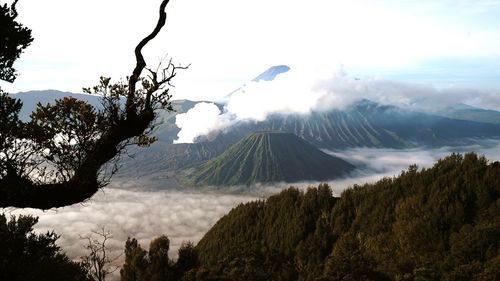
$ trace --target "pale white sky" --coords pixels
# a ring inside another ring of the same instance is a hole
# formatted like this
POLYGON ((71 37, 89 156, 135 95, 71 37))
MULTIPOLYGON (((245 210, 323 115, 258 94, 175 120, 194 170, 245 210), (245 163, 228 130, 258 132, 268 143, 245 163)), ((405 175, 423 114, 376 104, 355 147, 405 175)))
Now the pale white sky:
MULTIPOLYGON (((221 97, 274 64, 286 64, 294 68, 306 68, 321 72, 334 72, 342 64, 350 75, 387 76, 395 79, 415 80, 432 80, 433 75, 445 80, 447 85, 460 84, 466 77, 469 84, 478 85, 488 82, 488 86, 499 87, 500 63, 500 1, 490 0, 438 1, 434 0, 412 1, 376 1, 360 0, 346 1, 324 0, 297 1, 293 0, 171 0, 167 8, 167 24, 160 36, 145 48, 148 65, 153 67, 168 53, 177 63, 192 64, 190 69, 179 73, 175 83, 174 98, 208 99, 221 97)), ((79 1, 57 0, 20 0, 18 7, 21 22, 32 29, 35 40, 16 64, 20 76, 13 85, 1 82, 0 86, 10 92, 51 89, 81 92, 81 88, 96 84, 100 75, 104 75, 119 79, 130 74, 134 64, 133 50, 138 41, 151 31, 156 22, 159 0, 95 0, 79 1)))

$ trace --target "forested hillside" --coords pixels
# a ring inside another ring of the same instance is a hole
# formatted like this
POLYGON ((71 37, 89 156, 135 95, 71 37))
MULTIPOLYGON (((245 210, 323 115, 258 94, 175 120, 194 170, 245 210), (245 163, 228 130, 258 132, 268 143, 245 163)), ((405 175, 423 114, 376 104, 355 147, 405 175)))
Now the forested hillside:
POLYGON ((464 155, 454 154, 439 161, 430 169, 419 170, 414 165, 395 178, 386 178, 374 184, 356 186, 343 192, 340 198, 333 198, 329 187, 325 184, 302 192, 294 188, 290 188, 266 200, 239 205, 217 223, 198 244, 195 249, 199 258, 199 266, 184 274, 184 280, 479 280, 500 280, 500 162, 490 163, 484 158, 471 153, 464 155))

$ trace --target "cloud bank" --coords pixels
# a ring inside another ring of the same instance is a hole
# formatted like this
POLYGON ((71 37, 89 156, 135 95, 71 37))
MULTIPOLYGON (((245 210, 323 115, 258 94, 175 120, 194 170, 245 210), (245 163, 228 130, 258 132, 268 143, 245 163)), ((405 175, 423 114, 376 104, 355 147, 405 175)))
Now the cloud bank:
MULTIPOLYGON (((458 147, 446 147, 431 149, 414 148, 412 149, 386 149, 364 148, 357 148, 334 152, 330 151, 324 151, 330 154, 341 158, 357 166, 357 170, 347 178, 339 179, 328 182, 332 188, 335 195, 339 195, 345 189, 355 184, 360 184, 378 181, 384 177, 391 177, 399 175, 402 171, 407 169, 410 165, 417 164, 419 169, 432 167, 436 161, 453 153, 463 153, 474 152, 479 155, 483 155, 491 161, 500 161, 500 140, 495 139, 489 140, 478 140, 477 144, 473 145, 458 147)), ((307 185, 318 185, 317 181, 307 185)))
POLYGON ((247 196, 175 191, 160 191, 152 192, 136 191, 121 189, 121 183, 115 183, 98 193, 88 202, 45 212, 33 209, 0 209, 0 212, 4 212, 17 215, 22 214, 31 214, 40 218, 35 228, 40 233, 53 230, 61 236, 58 243, 70 258, 77 259, 85 254, 84 246, 86 242, 79 237, 90 234, 92 230, 98 230, 104 227, 112 233, 113 237, 107 243, 111 257, 121 256, 117 261, 119 265, 123 264, 124 258, 123 253, 126 237, 134 237, 140 242, 144 249, 148 249, 150 241, 161 234, 167 234, 170 240, 170 257, 176 257, 178 249, 183 241, 198 242, 217 220, 238 204, 256 199, 255 197, 247 196))
POLYGON ((430 84, 404 82, 373 77, 361 79, 347 75, 341 66, 333 72, 327 72, 316 69, 296 69, 292 68, 288 72, 280 74, 272 81, 249 82, 238 90, 231 94, 224 103, 222 112, 215 103, 200 103, 186 113, 177 115, 176 124, 181 130, 178 135, 177 143, 192 143, 199 137, 218 130, 224 130, 239 122, 255 122, 262 121, 272 114, 306 114, 345 108, 354 103, 363 99, 368 99, 381 104, 393 105, 407 109, 432 113, 453 104, 463 103, 483 108, 500 109, 500 90, 461 88, 456 87, 439 89, 430 84))

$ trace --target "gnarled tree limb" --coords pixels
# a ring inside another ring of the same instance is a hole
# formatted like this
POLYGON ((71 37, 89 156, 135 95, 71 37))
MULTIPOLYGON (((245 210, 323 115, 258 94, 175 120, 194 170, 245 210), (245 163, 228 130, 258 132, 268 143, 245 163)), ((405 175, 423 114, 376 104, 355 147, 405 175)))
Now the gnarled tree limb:
MULTIPOLYGON (((156 73, 150 77, 151 81, 142 84, 144 89, 137 91, 136 86, 137 82, 146 80, 140 76, 142 71, 147 65, 141 52, 144 46, 155 37, 166 23, 166 15, 165 8, 169 1, 163 0, 160 5, 158 22, 152 33, 142 39, 135 49, 135 54, 137 63, 128 82, 128 87, 123 85, 118 87, 126 98, 124 114, 116 114, 116 103, 107 109, 112 111, 107 114, 109 120, 107 126, 92 144, 91 149, 87 151, 73 172, 71 177, 57 182, 41 183, 31 179, 29 175, 23 174, 14 169, 3 171, 0 175, 0 207, 28 207, 42 209, 47 209, 66 206, 87 200, 101 188, 104 184, 98 179, 100 171, 104 165, 119 155, 125 143, 136 137, 142 136, 150 126, 155 117, 154 109, 151 101, 154 93, 163 89, 163 95, 155 101, 163 106, 170 97, 167 90, 161 88, 166 85, 170 85, 170 81, 175 75, 176 67, 169 61, 170 72, 166 77, 164 71, 160 81, 156 73)), ((102 78, 100 83, 107 87, 109 79, 102 78)))
POLYGON ((165 10, 167 3, 168 5, 169 0, 164 0, 161 4, 159 10, 159 18, 156 26, 152 32, 147 36, 141 40, 135 49, 136 65, 129 79, 129 92, 127 98, 126 108, 127 116, 134 115, 136 114, 135 110, 135 106, 133 100, 134 99, 136 83, 137 83, 140 77, 142 70, 146 67, 146 63, 142 54, 142 50, 145 45, 151 40, 155 38, 165 24, 166 22, 166 14, 165 10))

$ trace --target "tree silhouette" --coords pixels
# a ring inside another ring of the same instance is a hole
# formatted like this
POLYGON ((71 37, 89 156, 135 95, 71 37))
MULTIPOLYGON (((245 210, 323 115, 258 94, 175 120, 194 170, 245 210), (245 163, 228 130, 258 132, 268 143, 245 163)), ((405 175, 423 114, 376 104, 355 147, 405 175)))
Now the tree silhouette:
POLYGON ((16 77, 16 71, 13 67, 13 64, 23 51, 34 40, 31 36, 31 30, 23 26, 15 20, 18 15, 16 8, 17 0, 9 7, 7 4, 1 5, 0 6, 0 79, 8 82, 13 82, 16 77))
POLYGON ((118 159, 126 146, 131 144, 148 145, 155 139, 148 135, 157 110, 162 109, 171 110, 169 87, 178 70, 187 67, 176 66, 170 61, 154 70, 147 67, 142 50, 160 31, 166 22, 165 8, 169 1, 165 0, 160 3, 158 21, 153 31, 139 42, 135 49, 136 64, 127 82, 112 83, 110 78, 101 77, 99 85, 83 90, 87 93, 102 95, 102 109, 96 109, 84 102, 71 98, 60 99, 53 105, 38 105, 37 109, 32 113, 30 122, 23 122, 18 118, 22 103, 0 92, 0 207, 29 207, 43 209, 65 206, 84 201, 92 196, 100 188, 106 185, 108 177, 117 168, 106 164, 118 159), (141 74, 146 69, 147 75, 141 74))
POLYGON ((84 247, 87 251, 87 255, 83 256, 81 264, 87 273, 87 279, 94 281, 105 281, 108 276, 120 268, 112 264, 119 258, 119 256, 111 257, 109 256, 107 243, 109 239, 113 237, 111 232, 102 227, 98 230, 93 230, 92 234, 80 237, 87 242, 84 247))
POLYGON ((86 269, 79 263, 71 261, 55 242, 60 237, 53 232, 39 233, 34 232, 33 228, 39 219, 35 217, 22 215, 18 217, 12 216, 8 220, 5 214, 0 214, 0 242, 2 246, 0 248, 0 280, 19 281, 25 281, 38 280, 42 281, 49 280, 53 281, 57 280, 64 281, 90 281, 93 279, 88 279, 86 269))
POLYGON ((148 267, 147 253, 141 246, 135 238, 132 239, 128 238, 125 244, 125 262, 120 271, 121 281, 135 281, 146 280, 145 277, 147 274, 147 265, 148 267))

